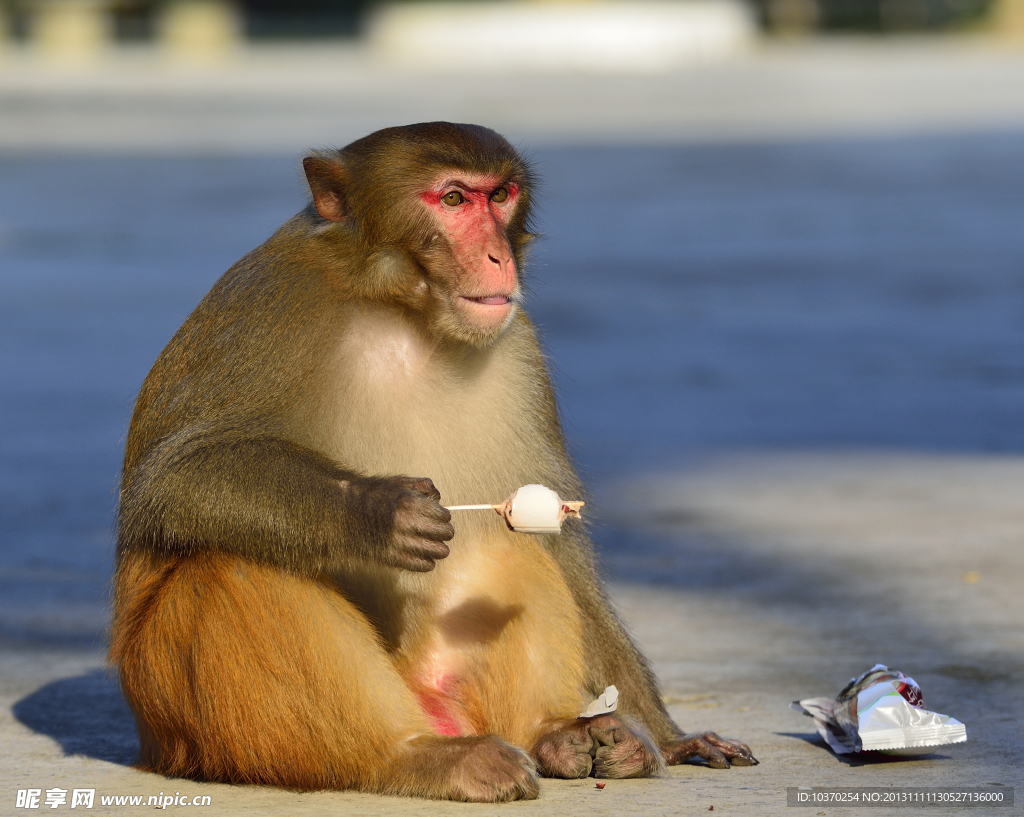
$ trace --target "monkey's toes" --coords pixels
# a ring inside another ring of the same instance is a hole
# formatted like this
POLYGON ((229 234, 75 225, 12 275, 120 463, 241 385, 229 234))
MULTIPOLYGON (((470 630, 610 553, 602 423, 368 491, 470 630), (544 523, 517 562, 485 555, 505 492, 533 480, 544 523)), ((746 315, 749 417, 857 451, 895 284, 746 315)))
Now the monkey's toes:
POLYGON ((730 764, 733 766, 743 767, 759 765, 759 761, 753 756, 748 757, 740 755, 730 758, 730 764))
POLYGON ((712 768, 725 769, 731 766, 750 766, 759 765, 759 761, 753 756, 749 746, 735 739, 723 738, 712 731, 688 736, 668 746, 664 751, 665 760, 670 765, 680 764, 694 757, 699 757, 707 761, 712 768))
POLYGON ((536 799, 540 793, 535 765, 527 753, 493 736, 486 736, 473 746, 459 765, 453 780, 459 792, 452 798, 472 802, 504 802, 523 799, 536 799))

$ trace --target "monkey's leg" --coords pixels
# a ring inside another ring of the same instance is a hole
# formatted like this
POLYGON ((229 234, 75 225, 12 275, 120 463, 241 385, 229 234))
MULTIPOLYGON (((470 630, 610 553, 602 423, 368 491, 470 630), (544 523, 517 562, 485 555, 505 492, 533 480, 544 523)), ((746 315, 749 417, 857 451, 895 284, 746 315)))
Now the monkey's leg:
POLYGON ((111 656, 119 665, 123 688, 138 722, 142 744, 139 766, 162 774, 232 782, 263 783, 301 790, 350 788, 443 799, 494 801, 536 797, 538 789, 529 757, 494 737, 446 738, 433 735, 412 693, 405 686, 363 615, 340 595, 320 583, 220 553, 166 560, 146 555, 128 555, 120 566, 111 656))
POLYGON ((599 778, 625 778, 648 777, 658 771, 662 764, 659 749, 639 724, 625 722, 612 713, 589 718, 581 718, 558 725, 539 740, 533 750, 541 774, 548 777, 569 778, 584 778, 592 773, 599 778))

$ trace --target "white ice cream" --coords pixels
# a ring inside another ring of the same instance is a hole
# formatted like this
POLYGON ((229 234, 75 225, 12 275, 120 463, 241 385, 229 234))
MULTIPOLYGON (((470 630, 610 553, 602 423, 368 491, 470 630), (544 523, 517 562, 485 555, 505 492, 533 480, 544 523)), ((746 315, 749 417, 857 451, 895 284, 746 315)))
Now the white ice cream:
POLYGON ((507 501, 505 515, 509 525, 517 532, 534 534, 559 533, 564 515, 562 511, 562 502, 556 492, 540 484, 531 484, 520 487, 507 501))

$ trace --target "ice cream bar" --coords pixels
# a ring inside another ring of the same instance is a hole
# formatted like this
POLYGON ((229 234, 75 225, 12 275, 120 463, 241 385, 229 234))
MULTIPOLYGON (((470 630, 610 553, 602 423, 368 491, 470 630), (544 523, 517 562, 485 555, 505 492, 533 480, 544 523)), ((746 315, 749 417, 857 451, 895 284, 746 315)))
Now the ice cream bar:
POLYGON ((530 484, 519 488, 501 504, 452 506, 447 509, 452 511, 463 510, 493 509, 505 519, 506 523, 511 530, 522 533, 539 534, 560 533, 562 521, 569 516, 580 517, 580 509, 585 503, 581 501, 566 501, 559 498, 556 492, 542 485, 530 484))

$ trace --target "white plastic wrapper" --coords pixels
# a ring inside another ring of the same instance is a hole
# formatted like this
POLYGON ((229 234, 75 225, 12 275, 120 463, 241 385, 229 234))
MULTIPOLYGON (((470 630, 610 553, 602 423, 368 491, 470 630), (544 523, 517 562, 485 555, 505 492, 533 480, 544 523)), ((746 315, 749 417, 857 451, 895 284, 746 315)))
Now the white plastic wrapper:
POLYGON ((892 754, 929 754, 935 747, 967 741, 966 726, 953 718, 924 709, 920 688, 915 681, 902 673, 878 664, 866 673, 851 680, 835 699, 814 698, 793 702, 790 708, 813 717, 819 733, 837 755, 863 751, 880 751, 892 754))

